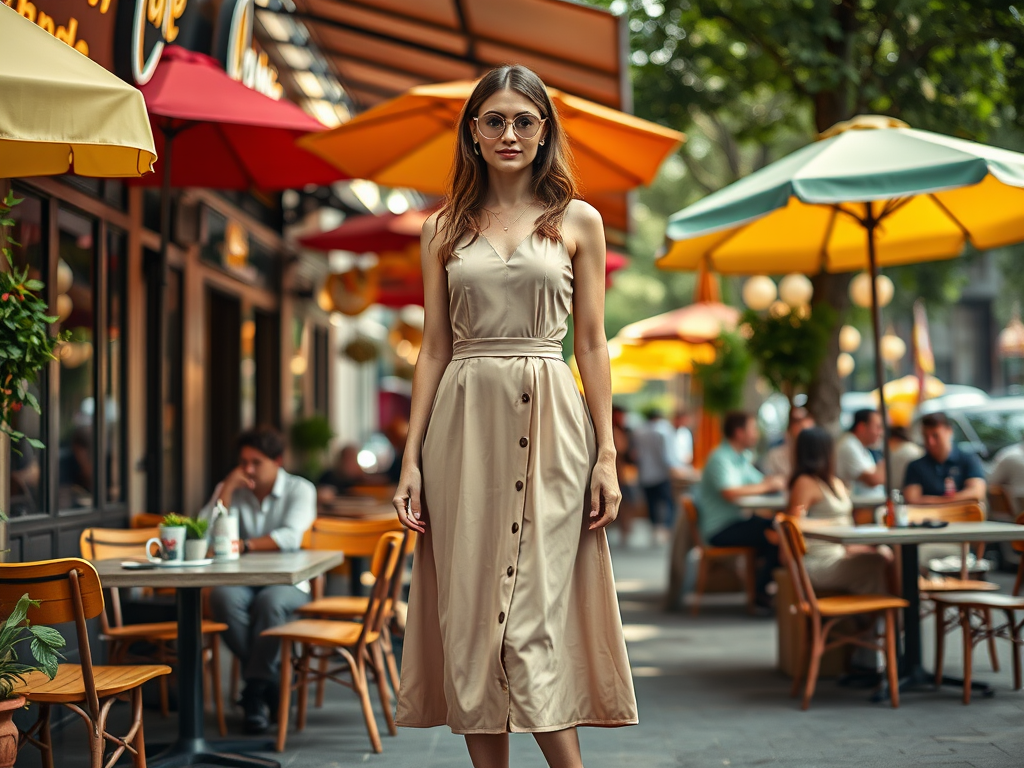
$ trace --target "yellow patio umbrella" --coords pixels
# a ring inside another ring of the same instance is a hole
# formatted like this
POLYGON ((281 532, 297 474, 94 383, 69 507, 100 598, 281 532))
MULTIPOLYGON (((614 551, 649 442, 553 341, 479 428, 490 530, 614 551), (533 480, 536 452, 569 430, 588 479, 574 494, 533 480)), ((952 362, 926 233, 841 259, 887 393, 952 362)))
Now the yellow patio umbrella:
MULTIPOLYGON (((612 394, 631 394, 639 391, 650 377, 638 371, 630 371, 629 369, 617 368, 613 365, 611 373, 612 394)), ((583 384, 575 357, 573 355, 568 362, 579 390, 583 393, 583 384)))
MULTIPOLYGON (((338 128, 304 137, 299 143, 354 178, 368 179, 385 186, 415 189, 430 194, 443 194, 452 163, 456 137, 456 120, 475 83, 468 80, 414 87, 402 95, 366 111, 338 128)), ((651 183, 664 159, 678 148, 685 135, 639 118, 550 88, 549 92, 565 128, 583 188, 589 194, 623 191, 651 183)))
POLYGON ((63 174, 70 171, 83 176, 110 177, 136 177, 151 172, 157 154, 142 93, 0 2, 0 178, 63 174))

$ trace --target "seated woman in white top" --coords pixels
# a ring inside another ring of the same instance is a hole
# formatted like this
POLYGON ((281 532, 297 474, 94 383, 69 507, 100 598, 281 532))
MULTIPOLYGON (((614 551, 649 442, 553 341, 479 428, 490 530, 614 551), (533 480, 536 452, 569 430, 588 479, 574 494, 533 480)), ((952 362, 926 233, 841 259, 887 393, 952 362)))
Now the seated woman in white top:
MULTIPOLYGON (((853 526, 852 502, 845 486, 835 475, 834 441, 830 433, 818 426, 801 431, 796 443, 794 472, 790 481, 789 514, 813 520, 816 526, 826 525, 853 526)), ((856 594, 889 594, 892 582, 890 565, 892 560, 891 552, 886 548, 855 546, 850 547, 807 538, 807 551, 803 561, 815 590, 856 594)))

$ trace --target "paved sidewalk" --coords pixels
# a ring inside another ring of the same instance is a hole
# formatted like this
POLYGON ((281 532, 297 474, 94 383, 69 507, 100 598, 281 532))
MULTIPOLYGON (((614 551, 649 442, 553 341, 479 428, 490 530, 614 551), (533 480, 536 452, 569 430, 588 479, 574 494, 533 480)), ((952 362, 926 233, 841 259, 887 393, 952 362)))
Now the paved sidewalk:
MULTIPOLYGON (((1005 642, 1001 648, 1002 673, 992 673, 983 647, 975 652, 976 677, 994 684, 997 696, 962 706, 959 689, 905 695, 900 710, 867 701, 869 692, 838 687, 834 681, 822 680, 810 710, 804 713, 788 695, 789 681, 775 670, 775 625, 771 619, 751 619, 734 606, 710 607, 696 620, 688 614, 663 612, 661 602, 667 574, 667 548, 648 542, 640 530, 629 547, 614 545, 613 554, 624 622, 640 708, 640 726, 616 729, 580 729, 587 768, 661 767, 780 766, 787 768, 909 768, 913 766, 943 766, 947 768, 1015 768, 1024 765, 1024 693, 1011 691, 1010 657, 1005 642)), ((311 708, 305 733, 291 733, 281 765, 332 768, 361 764, 403 768, 471 768, 463 740, 443 728, 400 731, 397 737, 384 736, 384 754, 371 753, 357 703, 349 691, 330 685, 328 701, 322 711, 311 708)), ((543 768, 546 764, 530 735, 512 735, 512 767, 543 768)), ((58 765, 69 768, 80 764, 80 735, 77 723, 61 734, 58 765)), ((155 743, 170 734, 172 725, 150 710, 146 715, 146 739, 155 743)), ((947 652, 948 674, 960 673, 960 647, 953 641, 947 652)), ((39 765, 28 748, 17 765, 39 765)), ((239 726, 240 711, 232 708, 228 726, 239 726)), ((930 625, 925 628, 925 643, 930 648, 933 637, 930 625)))

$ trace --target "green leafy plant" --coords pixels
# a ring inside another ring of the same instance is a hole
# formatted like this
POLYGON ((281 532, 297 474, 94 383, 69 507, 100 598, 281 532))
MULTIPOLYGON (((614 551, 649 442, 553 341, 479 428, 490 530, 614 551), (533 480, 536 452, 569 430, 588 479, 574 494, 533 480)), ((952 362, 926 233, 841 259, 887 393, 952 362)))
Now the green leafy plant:
POLYGON ((300 475, 315 482, 321 473, 323 461, 323 453, 327 450, 334 435, 326 416, 318 414, 292 423, 291 431, 291 443, 297 454, 300 475))
POLYGON ((200 540, 204 539, 209 527, 209 521, 205 519, 185 518, 186 538, 189 540, 200 540))
POLYGON ((722 414, 740 407, 751 360, 742 337, 736 333, 724 333, 715 341, 716 355, 714 360, 706 364, 694 363, 694 375, 701 385, 703 396, 703 409, 709 413, 722 414))
POLYGON ((168 513, 163 518, 162 525, 168 527, 184 527, 188 528, 190 518, 174 513, 168 513))
POLYGON ((762 314, 747 309, 741 321, 748 329, 747 349, 771 387, 784 395, 792 402, 796 394, 806 391, 814 380, 827 350, 838 313, 826 304, 817 304, 809 311, 793 311, 783 315, 771 312, 762 314))
POLYGON ((29 267, 16 268, 11 247, 20 245, 9 236, 7 228, 15 225, 11 212, 22 201, 9 192, 0 204, 0 247, 7 264, 7 269, 0 269, 0 325, 4 326, 0 339, 0 430, 16 442, 25 439, 33 448, 42 449, 46 446, 38 440, 30 438, 12 427, 12 415, 27 406, 40 413, 39 402, 29 389, 30 384, 36 382, 39 372, 51 361, 55 359, 54 351, 58 344, 68 338, 67 332, 51 337, 48 327, 59 319, 49 314, 46 302, 37 294, 45 288, 41 281, 29 278, 29 267))
POLYGON ((59 651, 65 646, 65 640, 58 631, 45 625, 31 624, 27 618, 28 608, 40 606, 39 602, 31 599, 28 594, 23 594, 0 630, 0 700, 14 697, 14 689, 17 684, 24 683, 24 675, 40 670, 52 680, 57 674, 59 661, 64 658, 59 651), (24 664, 19 659, 17 645, 29 640, 29 647, 36 664, 24 664))

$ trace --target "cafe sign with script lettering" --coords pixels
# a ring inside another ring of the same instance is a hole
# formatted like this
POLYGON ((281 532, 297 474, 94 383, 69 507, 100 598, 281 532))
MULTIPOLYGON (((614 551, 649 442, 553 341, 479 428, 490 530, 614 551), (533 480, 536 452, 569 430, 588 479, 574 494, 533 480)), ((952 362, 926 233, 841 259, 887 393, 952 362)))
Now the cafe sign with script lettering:
POLYGON ((276 70, 254 39, 254 0, 0 0, 35 24, 129 82, 142 86, 152 77, 165 46, 171 44, 217 57, 231 77, 273 98, 281 98, 283 91, 276 70))

